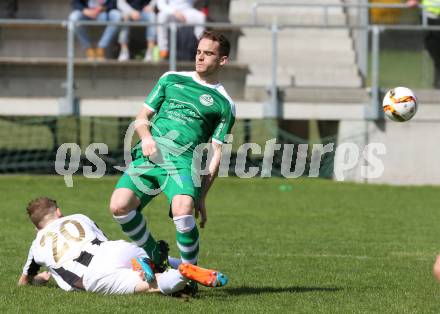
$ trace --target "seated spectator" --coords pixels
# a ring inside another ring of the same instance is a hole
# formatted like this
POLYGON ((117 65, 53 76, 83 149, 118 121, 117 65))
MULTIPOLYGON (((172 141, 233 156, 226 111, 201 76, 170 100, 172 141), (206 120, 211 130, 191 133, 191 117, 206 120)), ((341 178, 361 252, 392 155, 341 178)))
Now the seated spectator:
MULTIPOLYGON (((146 0, 117 0, 117 7, 122 12, 123 20, 126 21, 142 21, 154 23, 156 20, 154 9, 154 1, 146 0)), ((125 26, 121 28, 119 36, 119 41, 121 48, 118 60, 123 61, 129 60, 130 56, 128 47, 129 33, 129 26, 125 26)), ((144 61, 152 61, 152 53, 155 46, 156 36, 156 26, 147 26, 145 34, 145 38, 147 45, 147 49, 145 54, 144 61)))
MULTIPOLYGON (((425 48, 428 52, 433 62, 434 68, 434 76, 433 87, 440 90, 440 31, 436 30, 430 30, 425 32, 424 39, 425 48)), ((407 5, 410 7, 416 7, 420 4, 424 5, 426 10, 427 18, 427 22, 429 26, 440 26, 440 7, 437 6, 440 5, 439 1, 413 0, 407 0, 407 5)))
POLYGON ((0 3, 0 18, 16 18, 16 16, 18 8, 18 0, 1 0, 0 3))
MULTIPOLYGON (((184 23, 204 24, 206 20, 206 17, 204 13, 198 10, 193 7, 193 0, 157 0, 157 5, 159 12, 157 17, 158 23, 165 23, 173 21, 184 23)), ((160 51, 160 55, 162 59, 168 58, 168 32, 166 27, 158 26, 158 44, 160 51)), ((194 26, 194 34, 198 39, 204 30, 204 26, 194 26)))
MULTIPOLYGON (((116 0, 72 0, 73 12, 69 15, 69 20, 74 21, 90 20, 103 21, 110 21, 119 22, 121 19, 121 13, 116 8, 116 0)), ((118 31, 119 27, 115 25, 107 25, 99 41, 96 49, 93 48, 89 38, 88 33, 84 26, 77 26, 76 31, 77 35, 81 43, 86 50, 86 55, 88 60, 92 60, 96 59, 99 61, 105 60, 105 49, 107 48, 118 31)))

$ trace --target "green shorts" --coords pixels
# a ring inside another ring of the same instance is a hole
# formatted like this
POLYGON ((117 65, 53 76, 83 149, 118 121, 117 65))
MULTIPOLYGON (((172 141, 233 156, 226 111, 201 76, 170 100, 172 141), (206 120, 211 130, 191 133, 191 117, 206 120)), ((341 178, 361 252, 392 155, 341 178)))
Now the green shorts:
POLYGON ((176 167, 172 165, 167 166, 163 165, 158 165, 140 158, 134 160, 116 184, 116 188, 128 188, 134 192, 141 202, 139 210, 146 206, 155 196, 162 192, 165 194, 170 204, 175 195, 190 195, 194 200, 195 203, 198 199, 200 194, 200 187, 195 185, 193 179, 191 169, 187 168, 176 167))

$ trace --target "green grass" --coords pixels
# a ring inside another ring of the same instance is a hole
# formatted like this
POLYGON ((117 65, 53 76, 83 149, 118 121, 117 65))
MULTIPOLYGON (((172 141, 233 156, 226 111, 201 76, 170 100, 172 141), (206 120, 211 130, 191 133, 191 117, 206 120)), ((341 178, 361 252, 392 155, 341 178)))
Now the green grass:
MULTIPOLYGON (((433 74, 433 64, 431 59, 426 51, 405 51, 388 49, 380 51, 379 72, 379 82, 381 88, 391 88, 397 86, 407 86, 412 88, 427 89, 432 88, 433 74)), ((371 70, 370 68, 368 80, 370 86, 371 84, 371 70)), ((371 64, 371 53, 370 56, 370 66, 371 64)))
MULTIPOLYGON (((226 312, 253 313, 257 312, 338 313, 438 313, 440 288, 430 274, 434 258, 440 247, 439 232, 440 210, 439 187, 396 187, 372 185, 360 185, 308 179, 295 180, 269 179, 218 179, 208 199, 209 220, 205 230, 201 231, 200 264, 220 269, 230 276, 230 285, 219 289, 202 288, 198 297, 187 302, 159 295, 105 296, 86 293, 67 293, 55 287, 53 282, 47 287, 31 287, 19 288, 15 286, 35 232, 24 211, 27 201, 40 195, 48 195, 58 200, 66 215, 81 212, 95 220, 111 239, 124 238, 108 212, 107 205, 117 177, 109 177, 97 180, 74 177, 74 188, 66 188, 61 177, 49 176, 0 176, 2 211, 0 238, 1 244, 0 313, 139 313, 170 312, 177 313, 226 312), (286 184, 291 185, 292 189, 285 189, 286 184)), ((174 225, 167 217, 167 205, 164 197, 158 197, 144 212, 148 217, 150 226, 157 238, 163 238, 174 244, 174 225)), ((177 254, 174 245, 172 253, 177 254)))

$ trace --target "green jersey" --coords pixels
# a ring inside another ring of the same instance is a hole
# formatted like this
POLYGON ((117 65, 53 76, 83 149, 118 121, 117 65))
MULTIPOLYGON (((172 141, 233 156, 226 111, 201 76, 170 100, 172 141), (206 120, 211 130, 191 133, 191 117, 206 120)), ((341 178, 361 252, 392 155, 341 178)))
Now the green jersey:
POLYGON ((182 162, 190 167, 194 150, 197 145, 208 142, 210 138, 216 143, 224 143, 226 135, 230 133, 235 120, 235 105, 221 84, 212 85, 204 83, 196 78, 196 72, 167 72, 160 79, 147 98, 144 105, 149 109, 156 113, 152 121, 151 132, 158 143, 168 146, 171 150, 176 149, 178 157, 170 158, 183 166, 182 162), (179 152, 179 148, 184 148, 184 152, 179 152))

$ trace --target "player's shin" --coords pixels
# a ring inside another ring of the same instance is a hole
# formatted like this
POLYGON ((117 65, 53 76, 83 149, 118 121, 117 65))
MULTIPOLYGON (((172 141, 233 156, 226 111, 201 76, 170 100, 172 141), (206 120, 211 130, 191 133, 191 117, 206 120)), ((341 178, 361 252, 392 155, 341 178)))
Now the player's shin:
POLYGON ((159 263, 160 257, 158 250, 159 249, 156 241, 148 230, 147 223, 140 211, 132 210, 129 214, 120 216, 113 216, 116 221, 120 224, 123 232, 133 241, 140 247, 144 248, 150 259, 155 263, 159 263))
POLYGON ((181 215, 173 218, 174 222, 176 226, 176 238, 177 244, 181 257, 182 262, 185 263, 197 264, 197 260, 199 248, 199 234, 197 226, 194 217, 191 215, 181 215))

